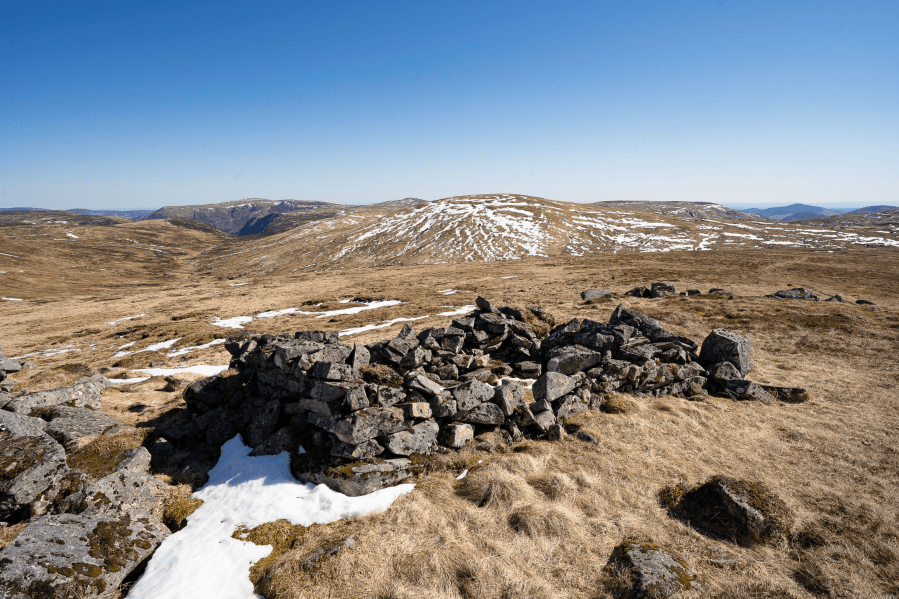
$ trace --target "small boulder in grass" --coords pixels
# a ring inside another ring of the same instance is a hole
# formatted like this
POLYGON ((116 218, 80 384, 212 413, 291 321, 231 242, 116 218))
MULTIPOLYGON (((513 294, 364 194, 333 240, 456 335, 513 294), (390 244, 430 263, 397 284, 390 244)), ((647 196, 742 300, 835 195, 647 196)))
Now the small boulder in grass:
POLYGON ((609 561, 609 565, 622 567, 630 573, 630 588, 626 592, 627 596, 637 599, 661 599, 688 590, 702 590, 702 586, 696 582, 697 578, 683 559, 665 548, 653 543, 641 543, 625 542, 615 548, 609 561))
POLYGON ((693 488, 680 485, 664 489, 660 494, 660 502, 670 514, 709 534, 744 545, 762 544, 782 539, 788 535, 793 521, 792 513, 784 502, 763 484, 756 481, 741 480, 723 476, 717 476, 693 488))
POLYGON ((582 300, 586 301, 590 301, 600 299, 614 294, 613 290, 603 289, 589 289, 584 291, 580 295, 582 300))

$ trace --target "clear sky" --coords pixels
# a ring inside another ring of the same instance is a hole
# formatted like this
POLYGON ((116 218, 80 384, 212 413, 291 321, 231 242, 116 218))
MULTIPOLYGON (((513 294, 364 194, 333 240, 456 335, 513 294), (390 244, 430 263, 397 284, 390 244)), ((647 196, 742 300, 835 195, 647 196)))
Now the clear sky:
POLYGON ((430 199, 473 193, 513 192, 567 201, 634 200, 715 201, 734 206, 899 204, 899 2, 774 0, 528 2, 254 1, 91 1, 0 0, 0 207, 135 209, 256 197, 366 203, 412 196, 430 199))

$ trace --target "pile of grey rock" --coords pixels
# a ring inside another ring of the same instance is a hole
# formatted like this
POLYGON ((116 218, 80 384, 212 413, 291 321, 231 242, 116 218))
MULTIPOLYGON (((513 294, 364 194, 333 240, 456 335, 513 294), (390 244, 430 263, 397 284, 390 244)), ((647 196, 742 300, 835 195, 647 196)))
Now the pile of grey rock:
POLYGON ((607 323, 578 318, 556 327, 552 317, 539 308, 499 308, 479 297, 475 313, 455 319, 449 327, 417 331, 406 325, 397 337, 365 345, 342 343, 333 332, 310 331, 281 335, 236 334, 225 343, 237 375, 200 380, 187 388, 184 395, 190 418, 156 432, 159 436, 149 447, 160 467, 191 443, 208 451, 239 433, 257 456, 293 451, 292 472, 300 481, 326 484, 348 495, 361 495, 411 476, 423 468, 418 457, 463 447, 482 431, 494 430, 513 443, 525 436, 560 437, 565 422, 587 409, 602 409, 610 393, 617 391, 650 396, 725 393, 735 398, 771 403, 779 398, 775 388, 767 389, 744 378, 750 371, 750 340, 722 329, 714 330, 701 345, 666 330, 656 320, 618 305, 607 323))
MULTIPOLYGON (((12 543, 0 550, 0 595, 14 599, 66 596, 110 597, 125 577, 147 558, 170 532, 151 512, 158 504, 166 485, 148 474, 151 454, 142 446, 126 452, 111 474, 92 483, 84 474, 69 469, 66 450, 83 438, 114 434, 126 428, 122 422, 100 411, 102 390, 111 384, 99 374, 62 388, 32 393, 0 393, 0 527, 28 522, 12 543)), ((17 364, 3 358, 3 372, 15 372, 17 364)))
POLYGON ((11 391, 14 386, 14 384, 7 380, 7 374, 20 372, 22 369, 22 365, 15 361, 4 356, 2 352, 2 348, 0 348, 0 392, 11 391))

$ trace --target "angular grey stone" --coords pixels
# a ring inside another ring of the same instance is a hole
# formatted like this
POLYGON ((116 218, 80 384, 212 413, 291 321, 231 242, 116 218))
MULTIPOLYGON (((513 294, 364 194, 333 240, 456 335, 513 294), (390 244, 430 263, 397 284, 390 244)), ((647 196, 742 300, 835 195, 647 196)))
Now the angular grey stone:
POLYGON ((549 440, 556 441, 561 440, 568 436, 564 428, 561 424, 556 423, 549 427, 547 433, 547 437, 549 440))
POLYGON ((405 386, 413 390, 420 392, 429 397, 439 394, 444 389, 439 384, 424 376, 419 374, 405 381, 405 386))
POLYGON ((719 362, 719 363, 712 365, 708 370, 710 378, 721 381, 739 379, 743 378, 742 374, 729 362, 719 362))
POLYGON ((450 391, 444 391, 428 400, 434 417, 441 418, 445 418, 454 416, 458 410, 457 403, 450 391))
POLYGON ((333 402, 344 398, 349 385, 342 381, 326 381, 318 380, 313 382, 308 392, 311 399, 327 402, 333 402))
POLYGON ((547 432, 550 428, 550 427, 556 423, 556 416, 550 411, 543 411, 545 412, 540 412, 533 415, 534 425, 542 432, 547 432))
POLYGON ((551 402, 573 391, 576 385, 574 380, 570 377, 558 372, 548 372, 541 375, 533 385, 532 390, 534 397, 538 401, 544 399, 551 402))
POLYGON ((63 478, 68 471, 64 449, 54 440, 45 434, 17 436, 8 431, 0 431, 0 520, 7 520, 27 510, 28 506, 39 499, 44 492, 63 478))
POLYGON ((331 455, 355 460, 359 460, 377 456, 384 452, 384 448, 374 439, 370 439, 357 445, 348 444, 336 439, 332 445, 331 451, 331 455))
POLYGON ((452 394, 456 401, 458 411, 466 411, 471 410, 483 403, 492 399, 494 395, 494 389, 488 385, 477 380, 472 380, 454 388, 452 394))
POLYGON ((598 445, 598 440, 591 434, 584 431, 577 431, 574 435, 577 439, 594 445, 598 445))
POLYGON ((437 369, 435 373, 441 380, 454 380, 458 378, 459 374, 458 368, 455 364, 451 363, 443 366, 437 369))
POLYGON ((610 559, 610 564, 617 564, 632 571, 632 587, 629 595, 637 599, 660 599, 674 595, 685 590, 702 590, 702 586, 696 582, 696 577, 682 559, 659 546, 651 543, 642 544, 626 543, 616 547, 610 559))
MULTIPOLYGON (((237 429, 232 421, 224 417, 222 413, 222 417, 211 420, 205 431, 205 436, 206 442, 213 446, 218 447, 234 437, 237 433, 237 429)), ((208 413, 218 412, 217 409, 208 413)))
POLYGON ((403 358, 414 348, 413 344, 406 340, 402 339, 392 339, 386 342, 382 342, 372 345, 372 348, 377 348, 379 357, 391 364, 398 365, 402 362, 403 358))
POLYGON ((431 350, 418 346, 408 352, 401 362, 401 367, 408 369, 413 369, 428 363, 432 361, 433 355, 431 350))
POLYGON ((473 440, 474 436, 474 429, 470 424, 460 423, 452 423, 445 426, 440 434, 440 442, 447 447, 456 449, 460 449, 473 440))
POLYGON ((563 422, 588 409, 588 406, 583 402, 581 398, 575 395, 566 395, 555 402, 555 410, 558 421, 563 422))
POLYGON ((367 408, 352 414, 346 418, 336 423, 333 433, 342 441, 352 445, 356 445, 373 438, 394 433, 404 429, 405 425, 402 411, 396 408, 367 408))
POLYGON ((478 296, 475 300, 476 307, 482 311, 486 313, 491 313, 498 314, 501 312, 493 304, 481 296, 478 296))
POLYGON ((752 367, 750 360, 750 339, 724 329, 714 329, 703 342, 698 361, 707 368, 721 362, 730 362, 744 377, 751 371, 752 367))
POLYGON ((490 370, 486 368, 480 368, 470 372, 460 377, 460 380, 463 380, 467 382, 474 381, 478 381, 487 384, 491 384, 497 382, 497 376, 490 370))
POLYGON ((314 364, 311 373, 311 375, 317 378, 330 381, 345 381, 357 378, 358 375, 353 368, 343 363, 329 362, 325 362, 319 361, 314 364))
POLYGON ((809 401, 811 397, 807 389, 801 388, 794 388, 777 386, 759 385, 766 391, 779 400, 786 403, 803 403, 809 401))
POLYGON ((70 514, 46 516, 29 524, 15 540, 0 551, 0 595, 8 599, 33 599, 39 597, 77 597, 107 599, 115 594, 122 582, 135 567, 149 557, 170 533, 166 527, 148 512, 134 510, 128 513, 70 514))
POLYGON ((603 354, 599 352, 582 347, 576 346, 563 346, 551 350, 548 355, 547 372, 557 372, 566 375, 570 375, 576 372, 583 371, 588 369, 602 361, 603 354))
POLYGON ((334 490, 349 496, 357 496, 366 495, 376 490, 397 484, 401 481, 414 475, 417 469, 409 458, 396 458, 382 461, 376 464, 363 464, 351 466, 347 468, 321 468, 317 470, 305 470, 292 465, 292 475, 303 483, 324 484, 334 490))
POLYGON ((14 436, 39 436, 43 434, 47 424, 43 419, 20 415, 5 411, 0 410, 0 432, 5 431, 9 432, 14 436))
POLYGON ((300 445, 300 428, 290 425, 279 429, 254 449, 249 455, 256 456, 277 455, 283 452, 289 453, 297 449, 300 445))
POLYGON ((651 297, 651 292, 647 288, 642 286, 638 286, 625 293, 626 296, 637 297, 651 297))
POLYGON ((538 378, 542 373, 542 367, 540 363, 531 361, 523 361, 515 364, 515 367, 526 377, 538 378))
POLYGON ((397 407, 403 410, 406 419, 425 419, 432 418, 432 410, 429 403, 421 402, 413 402, 411 403, 406 403, 398 405, 397 407))
POLYGON ((778 298, 785 299, 796 299, 814 301, 818 301, 821 299, 816 295, 803 288, 793 288, 793 289, 777 291, 773 295, 778 298))
POLYGON ((505 417, 497 404, 489 403, 483 403, 470 410, 466 411, 460 411, 455 414, 454 419, 458 421, 477 424, 492 425, 502 425, 505 421, 505 417))
POLYGON ((321 343, 324 344, 335 344, 339 342, 339 337, 337 332, 331 331, 304 331, 295 333, 294 337, 297 341, 321 343))
POLYGON ((348 361, 350 367, 356 370, 365 366, 368 366, 370 362, 370 353, 366 347, 358 343, 353 343, 353 352, 348 361))
POLYGON ((845 300, 839 295, 835 295, 823 301, 830 302, 834 302, 845 303, 845 300))
POLYGON ((769 405, 775 401, 775 397, 770 394, 761 386, 753 382, 739 379, 724 381, 725 387, 728 393, 732 394, 736 399, 743 400, 752 400, 759 401, 767 405, 769 405))
POLYGON ((140 446, 135 448, 131 448, 125 451, 124 457, 114 468, 115 471, 126 470, 137 473, 143 473, 147 472, 150 466, 152 457, 149 451, 144 447, 140 446))
POLYGON ((652 283, 650 293, 653 298, 663 297, 671 295, 676 295, 677 291, 675 286, 671 284, 656 282, 658 283, 652 283))
POLYGON ((18 362, 9 358, 5 357, 0 354, 0 371, 4 371, 6 373, 15 373, 21 371, 22 367, 18 362))
POLYGON ((408 431, 401 431, 387 436, 386 448, 394 454, 407 456, 414 454, 424 454, 431 453, 436 446, 436 439, 439 431, 439 427, 435 421, 426 421, 415 425, 408 431))
POLYGON ((407 395, 403 390, 394 388, 387 386, 378 387, 377 398, 380 407, 388 408, 406 400, 407 395))
POLYGON ((528 407, 534 414, 541 412, 552 411, 552 403, 544 399, 535 402, 528 407))
POLYGON ((154 477, 144 473, 125 470, 119 470, 102 478, 79 492, 71 495, 60 501, 57 507, 60 512, 81 514, 85 512, 96 513, 106 512, 116 514, 136 510, 152 511, 166 496, 167 485, 154 477))
POLYGON ((3 409, 21 415, 29 415, 35 408, 65 404, 74 407, 89 407, 97 409, 101 408, 101 400, 100 395, 102 390, 112 385, 109 380, 101 375, 96 374, 70 385, 47 391, 34 392, 17 397, 5 405, 3 409))
POLYGON ((349 413, 369 406, 369 399, 364 385, 360 384, 356 384, 349 387, 346 392, 342 405, 345 412, 349 413))
POLYGON ((451 358, 452 363, 458 367, 460 371, 464 370, 468 370, 475 367, 474 356, 466 354, 459 354, 451 358))
POLYGON ((254 412, 246 429, 246 443, 250 446, 255 448, 259 445, 274 433, 280 416, 281 406, 279 400, 271 400, 262 405, 254 412))
POLYGON ((63 406, 35 409, 34 414, 48 421, 45 432, 65 447, 77 439, 98 436, 120 430, 125 426, 123 422, 98 410, 87 408, 79 408, 63 406))
POLYGON ((512 416, 516 412, 526 407, 523 400, 524 396, 524 389, 522 386, 510 381, 505 381, 494 390, 493 403, 499 406, 501 410, 506 417, 512 416))
POLYGON ((612 290, 604 289, 591 289, 583 291, 580 295, 582 300, 587 301, 604 297, 615 294, 612 290))

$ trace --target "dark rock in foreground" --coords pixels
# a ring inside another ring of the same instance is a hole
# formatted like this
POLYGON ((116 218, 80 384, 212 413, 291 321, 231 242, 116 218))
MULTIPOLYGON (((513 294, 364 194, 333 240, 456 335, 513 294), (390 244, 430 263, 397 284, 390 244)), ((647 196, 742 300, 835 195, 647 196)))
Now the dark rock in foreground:
POLYGON ((631 588, 626 591, 631 599, 662 599, 686 590, 702 590, 702 586, 696 582, 696 578, 685 561, 681 558, 662 547, 651 543, 625 543, 615 548, 609 562, 629 570, 631 575, 631 588))

